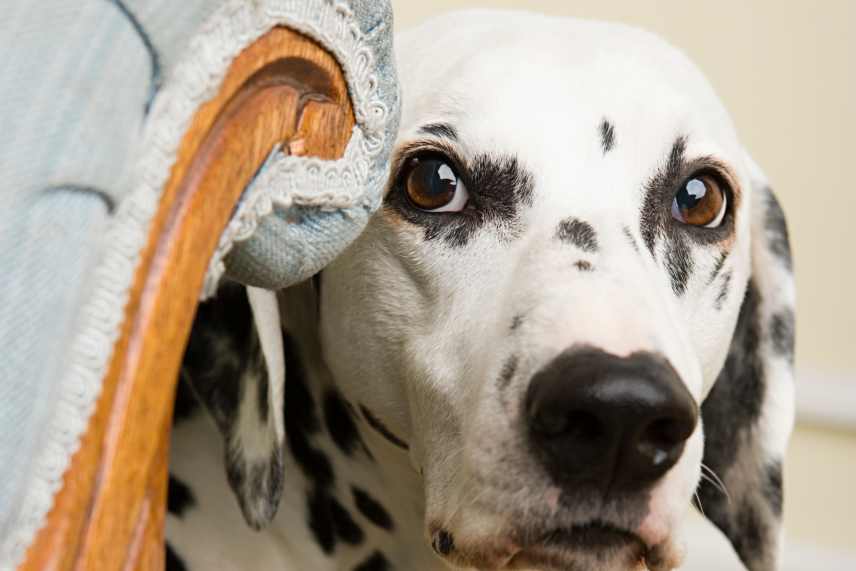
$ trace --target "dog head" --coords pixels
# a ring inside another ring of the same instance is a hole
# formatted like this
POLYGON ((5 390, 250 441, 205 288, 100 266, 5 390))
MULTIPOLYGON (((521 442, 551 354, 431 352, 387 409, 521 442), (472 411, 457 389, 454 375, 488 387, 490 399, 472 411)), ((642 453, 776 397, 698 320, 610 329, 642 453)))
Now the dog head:
MULTIPOLYGON (((707 81, 681 53, 649 34, 614 24, 555 19, 524 13, 467 12, 444 15, 405 35, 397 46, 405 107, 385 201, 363 234, 323 272, 319 313, 298 302, 285 321, 313 321, 322 357, 338 390, 423 478, 426 535, 439 555, 452 565, 485 569, 670 569, 680 560, 676 538, 682 516, 693 501, 727 535, 750 570, 775 569, 781 516, 781 461, 793 421, 793 284, 785 221, 762 173, 741 146, 729 117, 707 81)), ((289 394, 283 430, 281 381, 268 382, 267 370, 282 371, 272 360, 283 353, 274 306, 264 293, 251 290, 249 300, 240 291, 230 307, 252 305, 256 328, 243 321, 226 329, 243 332, 239 346, 225 348, 217 359, 196 359, 192 341, 185 361, 194 386, 227 437, 226 460, 230 481, 249 523, 259 528, 272 518, 282 489, 282 445, 290 423, 316 426, 306 418, 288 418, 289 394)), ((209 321, 235 321, 203 306, 196 324, 205 331, 209 321)), ((310 455, 295 431, 288 437, 310 455)))
POLYGON ((633 568, 643 560, 651 568, 671 568, 679 556, 673 546, 677 525, 696 493, 703 510, 728 536, 752 570, 775 567, 781 500, 781 459, 792 424, 791 362, 794 295, 784 220, 762 174, 742 148, 728 115, 704 77, 681 53, 649 34, 614 24, 556 19, 522 13, 467 12, 445 15, 405 35, 397 45, 405 108, 385 204, 359 239, 324 272, 320 334, 326 360, 344 393, 408 443, 412 464, 425 475, 426 533, 439 553, 454 565, 488 568, 633 568))

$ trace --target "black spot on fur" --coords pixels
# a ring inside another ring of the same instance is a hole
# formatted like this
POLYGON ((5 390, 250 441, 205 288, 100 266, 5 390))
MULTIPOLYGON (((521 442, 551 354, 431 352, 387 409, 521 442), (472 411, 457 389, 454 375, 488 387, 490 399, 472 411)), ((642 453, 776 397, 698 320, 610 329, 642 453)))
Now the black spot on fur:
POLYGON ((256 355, 258 362, 255 367, 261 374, 258 375, 257 396, 257 405, 259 418, 262 423, 266 423, 268 419, 269 407, 269 381, 266 364, 261 347, 256 355))
POLYGON ((505 362, 501 370, 497 381, 500 391, 505 390, 508 386, 517 370, 519 360, 517 355, 512 355, 505 362))
POLYGON ((765 189, 766 201, 765 225, 766 237, 769 245, 770 251, 780 259, 788 269, 792 269, 792 261, 788 230, 785 216, 780 204, 770 188, 765 189))
POLYGON ((705 431, 705 445, 704 462, 718 474, 723 474, 734 460, 734 438, 736 433, 750 429, 759 418, 766 385, 764 369, 760 354, 761 332, 759 317, 760 295, 754 282, 749 281, 725 364, 714 385, 701 407, 705 431))
POLYGON ((582 272, 589 272, 593 271, 593 267, 591 263, 587 261, 583 260, 579 260, 574 263, 574 265, 577 269, 582 272))
POLYGON ((329 501, 330 505, 330 512, 336 534, 342 541, 350 545, 359 545, 364 539, 364 531, 359 527, 345 507, 334 497, 330 497, 329 501))
POLYGON ((727 250, 723 250, 717 259, 708 281, 709 284, 713 282, 719 274, 723 268, 726 261, 730 253, 731 252, 727 250))
POLYGON ((355 567, 353 571, 389 571, 392 569, 389 563, 382 553, 375 551, 366 560, 355 567))
POLYGON ((284 332, 283 340, 285 360, 288 365, 288 371, 286 375, 284 419, 287 444, 295 461, 310 481, 314 481, 317 486, 324 487, 331 485, 334 479, 332 465, 324 453, 314 448, 310 442, 310 437, 321 430, 315 402, 306 384, 304 367, 298 351, 296 342, 288 333, 284 332))
MULTIPOLYGON (((326 553, 332 553, 338 540, 351 545, 356 545, 364 541, 364 532, 354 521, 347 509, 332 495, 332 488, 335 478, 331 462, 323 452, 312 445, 311 438, 320 431, 320 423, 314 399, 306 382, 305 372, 295 340, 286 333, 283 338, 286 359, 289 369, 286 379, 285 418, 287 442, 292 455, 309 483, 311 488, 307 501, 308 526, 320 548, 326 553)), ((350 454, 361 442, 351 411, 344 400, 336 392, 330 391, 324 397, 324 420, 332 439, 343 452, 350 454)))
POLYGON ((292 455, 300 467, 302 472, 319 485, 324 486, 330 485, 334 481, 334 476, 332 466, 329 460, 324 453, 311 446, 305 433, 294 436, 289 432, 286 426, 287 441, 292 455))
POLYGON ((283 331, 283 344, 284 356, 288 369, 286 377, 284 415, 287 431, 311 435, 319 432, 321 427, 314 399, 307 385, 306 372, 296 341, 287 331, 283 331))
POLYGON ((560 222, 556 232, 556 236, 560 241, 574 245, 582 250, 591 253, 598 251, 598 244, 596 232, 590 224, 576 218, 570 217, 560 222))
POLYGON ((195 505, 195 499, 189 487, 172 475, 169 475, 168 483, 167 506, 168 512, 180 517, 184 514, 185 510, 195 505))
POLYGON ((186 571, 187 568, 183 561, 176 553, 169 542, 166 542, 165 547, 165 571, 186 571))
POLYGON ((769 533, 769 524, 759 511, 757 506, 751 503, 745 503, 738 509, 736 522, 732 525, 730 537, 736 552, 747 565, 751 565, 752 561, 759 559, 761 553, 768 547, 765 540, 769 533))
POLYGON ((685 293, 688 282, 692 274, 694 263, 690 249, 686 241, 679 239, 674 239, 667 242, 665 261, 666 259, 666 268, 669 275, 673 291, 678 297, 685 293))
POLYGON ((229 433, 236 418, 240 403, 242 374, 248 369, 255 352, 261 353, 253 324, 250 306, 243 286, 229 282, 222 286, 215 297, 199 305, 182 363, 182 376, 191 384, 194 392, 207 407, 219 428, 225 433, 229 433))
POLYGON ((316 487, 308 497, 308 525, 313 534, 318 545, 327 554, 332 553, 338 540, 350 545, 358 545, 364 541, 364 532, 354 521, 350 514, 338 500, 330 494, 328 489, 316 487))
POLYGON ((441 529, 435 533, 432 542, 432 546, 436 552, 442 555, 448 555, 455 547, 453 534, 441 529))
MULTIPOLYGON (((284 418, 287 442, 292 455, 310 486, 307 502, 308 525, 319 547, 326 553, 332 553, 338 540, 351 544, 357 544, 363 541, 363 532, 353 521, 349 513, 332 495, 332 488, 335 478, 331 462, 323 452, 312 445, 311 438, 320 432, 321 423, 317 413, 315 401, 308 387, 304 369, 296 341, 286 332, 283 337, 286 361, 289 367, 286 377, 284 418)), ((332 423, 336 431, 339 445, 349 446, 350 441, 337 423, 342 419, 332 419, 339 411, 340 405, 348 413, 346 406, 335 393, 329 393, 325 399, 325 417, 329 427, 332 423)))
POLYGON ((720 289, 714 302, 714 307, 718 310, 722 309, 730 291, 730 288, 732 276, 732 272, 728 271, 723 275, 721 280, 720 289))
POLYGON ((315 488, 310 494, 307 499, 308 523, 309 528, 312 532, 316 542, 324 553, 331 554, 335 546, 335 529, 332 516, 330 509, 329 495, 323 489, 315 488))
POLYGON ((361 404, 360 406, 360 410, 363 416, 369 425, 390 442, 396 446, 405 450, 409 450, 409 445, 391 432, 368 408, 361 404))
POLYGON ((327 427, 331 437, 340 450, 350 457, 356 448, 361 445, 361 439, 351 411, 338 393, 330 390, 325 397, 324 404, 324 415, 327 427))
POLYGON ((375 525, 385 530, 389 531, 393 529, 393 522, 391 517, 384 507, 367 492, 355 486, 354 485, 352 492, 355 504, 360 513, 375 525))
POLYGON ((321 299, 322 277, 321 278, 322 272, 319 272, 312 276, 311 280, 313 291, 315 295, 316 311, 316 320, 320 321, 321 313, 321 299))
POLYGON ((173 425, 177 425, 193 416, 199 408, 199 402, 182 371, 176 384, 176 393, 173 410, 173 425))
POLYGON ((704 463, 722 478, 732 497, 727 496, 714 484, 706 479, 701 482, 697 490, 706 517, 719 527, 729 539, 740 557, 749 568, 767 568, 765 564, 755 565, 759 561, 765 561, 774 556, 769 551, 773 541, 775 514, 781 510, 781 467, 765 467, 760 463, 759 452, 755 442, 767 384, 761 352, 762 332, 760 317, 760 294, 754 282, 749 281, 725 364, 714 385, 701 407, 705 433, 704 463), (732 466, 736 471, 735 480, 728 479, 732 466))
POLYGON ((766 468, 766 476, 763 490, 773 514, 778 517, 782 516, 783 502, 783 476, 781 462, 775 460, 766 468))
POLYGON ((651 254, 655 256, 655 244, 658 236, 665 235, 666 219, 663 211, 670 206, 684 169, 684 156, 686 148, 686 137, 678 137, 674 143, 664 164, 647 184, 640 221, 640 232, 646 246, 651 254))
POLYGON ((458 165, 458 173, 469 192, 469 202, 463 211, 451 213, 426 213, 411 206, 402 187, 404 180, 397 181, 394 188, 387 194, 385 208, 411 223, 423 227, 425 241, 440 240, 452 247, 464 247, 482 229, 487 226, 492 227, 502 239, 510 239, 519 234, 519 213, 521 206, 531 205, 533 190, 533 178, 518 162, 517 157, 480 154, 471 161, 467 170, 458 165))
POLYGON ((639 253, 639 246, 629 227, 625 226, 622 229, 625 236, 633 248, 635 252, 639 253))
POLYGON ((661 240, 665 241, 665 265, 672 283, 672 288, 676 295, 681 295, 685 292, 688 281, 691 277, 694 266, 691 248, 692 243, 708 246, 720 243, 733 233, 734 229, 733 217, 727 214, 722 224, 715 228, 704 228, 681 223, 672 219, 671 208, 675 195, 683 181, 700 170, 710 170, 711 158, 702 158, 691 161, 685 160, 686 144, 686 137, 677 138, 664 162, 645 185, 643 203, 640 215, 640 233, 644 243, 652 256, 656 257, 656 244, 661 240))
POLYGON ((601 143, 604 155, 614 148, 615 138, 614 127, 608 120, 604 118, 600 125, 601 143))
POLYGON ((448 139, 454 141, 458 141, 458 134, 456 129, 451 125, 447 123, 433 123, 422 126, 419 130, 422 133, 448 139))
POLYGON ((510 330, 513 331, 517 330, 522 324, 524 320, 523 316, 520 314, 516 314, 512 319, 510 326, 510 330))
POLYGON ((776 352, 780 355, 786 357, 789 361, 793 361, 794 348, 795 340, 794 342, 795 321, 793 311, 789 309, 783 309, 772 316, 770 324, 770 335, 773 346, 776 352))

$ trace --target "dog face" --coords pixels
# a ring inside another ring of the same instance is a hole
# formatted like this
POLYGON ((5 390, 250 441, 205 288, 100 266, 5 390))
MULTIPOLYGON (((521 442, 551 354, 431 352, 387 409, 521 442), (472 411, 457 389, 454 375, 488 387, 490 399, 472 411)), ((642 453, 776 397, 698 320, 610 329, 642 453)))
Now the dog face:
POLYGON ((698 497, 706 514, 730 536, 743 560, 753 569, 774 569, 780 505, 780 462, 792 421, 790 373, 793 292, 781 213, 711 87, 682 54, 652 36, 620 26, 511 13, 470 12, 443 16, 406 35, 397 46, 405 107, 385 204, 361 237, 324 272, 320 334, 326 361, 343 393, 395 439, 408 443, 411 462, 424 476, 426 532, 438 552, 454 565, 482 568, 635 568, 643 559, 649 568, 672 568, 678 557, 674 539, 677 525, 704 476, 698 497))

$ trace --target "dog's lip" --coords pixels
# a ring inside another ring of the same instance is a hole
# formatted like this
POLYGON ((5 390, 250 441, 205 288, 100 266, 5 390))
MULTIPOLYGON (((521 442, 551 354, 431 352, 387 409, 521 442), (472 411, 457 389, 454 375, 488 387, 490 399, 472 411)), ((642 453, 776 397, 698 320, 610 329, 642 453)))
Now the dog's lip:
POLYGON ((569 527, 559 527, 553 528, 542 534, 537 541, 532 544, 536 547, 555 547, 583 549, 610 547, 635 543, 644 549, 649 547, 639 535, 632 531, 600 520, 594 520, 585 523, 575 524, 569 527))
POLYGON ((535 568, 547 570, 576 570, 580 553, 613 550, 617 556, 623 552, 622 559, 626 558, 628 569, 639 568, 644 560, 648 547, 639 536, 630 531, 601 522, 593 522, 562 528, 555 528, 541 535, 539 539, 530 543, 523 547, 509 559, 501 569, 528 569, 535 568))
POLYGON ((604 522, 596 520, 566 527, 555 527, 538 533, 530 529, 521 529, 493 539, 476 551, 479 555, 462 552, 452 555, 453 560, 462 556, 468 567, 501 570, 528 569, 559 570, 566 571, 578 568, 580 554, 610 550, 622 559, 627 559, 626 569, 639 568, 650 548, 635 532, 604 522), (523 542, 511 538, 529 537, 523 542), (483 549, 486 544, 494 548, 483 549))

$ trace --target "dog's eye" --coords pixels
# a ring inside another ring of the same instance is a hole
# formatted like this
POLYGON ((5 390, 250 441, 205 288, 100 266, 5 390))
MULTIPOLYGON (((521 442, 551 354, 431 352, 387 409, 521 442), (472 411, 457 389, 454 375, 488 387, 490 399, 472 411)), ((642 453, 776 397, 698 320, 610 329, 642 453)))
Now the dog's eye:
POLYGON ((404 187, 408 198, 415 207, 428 212, 457 212, 463 210, 467 203, 469 196, 466 188, 453 168, 441 157, 429 156, 427 157, 413 157, 408 163, 404 181, 404 187))
POLYGON ((687 180, 674 197, 671 209, 672 217, 680 222, 688 225, 715 228, 721 224, 725 216, 727 204, 727 197, 717 181, 709 175, 699 175, 687 180))

